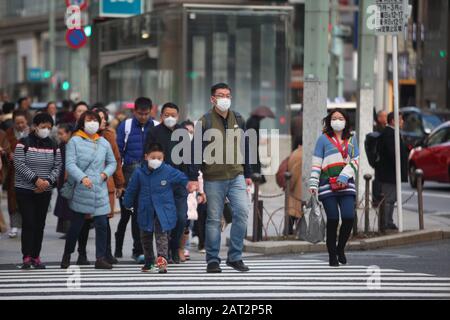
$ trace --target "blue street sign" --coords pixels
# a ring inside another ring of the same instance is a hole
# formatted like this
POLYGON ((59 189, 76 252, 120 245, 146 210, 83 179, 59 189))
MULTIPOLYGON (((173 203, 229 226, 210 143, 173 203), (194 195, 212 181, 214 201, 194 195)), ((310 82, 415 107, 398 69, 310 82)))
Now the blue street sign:
POLYGON ((38 68, 29 68, 27 71, 27 80, 31 82, 35 82, 43 80, 42 79, 42 69, 38 68))
POLYGON ((144 0, 100 0, 100 16, 105 17, 127 17, 142 14, 144 10, 144 0))

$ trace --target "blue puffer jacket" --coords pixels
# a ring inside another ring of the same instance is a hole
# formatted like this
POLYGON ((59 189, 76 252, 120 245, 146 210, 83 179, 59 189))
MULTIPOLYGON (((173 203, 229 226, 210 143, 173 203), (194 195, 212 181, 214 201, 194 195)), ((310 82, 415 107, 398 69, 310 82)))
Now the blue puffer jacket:
POLYGON ((69 142, 66 147, 66 170, 68 174, 68 178, 75 182, 74 196, 69 202, 69 207, 75 212, 97 216, 105 215, 110 213, 110 208, 107 182, 102 180, 101 173, 105 173, 109 177, 113 175, 116 169, 116 161, 111 147, 108 141, 101 137, 94 140, 89 139, 82 133, 78 132, 69 142), (90 179, 93 185, 92 189, 89 189, 80 182, 86 175, 90 179))
POLYGON ((136 118, 132 118, 132 124, 130 134, 129 134, 126 146, 125 145, 125 126, 126 120, 121 123, 117 129, 117 142, 121 155, 122 160, 124 165, 131 165, 142 161, 144 154, 144 146, 145 142, 149 129, 153 127, 155 123, 150 118, 144 126, 141 125, 136 118))
POLYGON ((153 232, 154 228, 154 212, 156 212, 162 228, 164 232, 172 230, 176 226, 177 216, 173 193, 173 186, 178 185, 187 186, 188 180, 187 176, 180 171, 164 163, 157 169, 152 172, 144 162, 141 167, 135 170, 126 190, 123 204, 127 208, 131 208, 137 200, 138 205, 137 220, 140 229, 144 231, 153 232))

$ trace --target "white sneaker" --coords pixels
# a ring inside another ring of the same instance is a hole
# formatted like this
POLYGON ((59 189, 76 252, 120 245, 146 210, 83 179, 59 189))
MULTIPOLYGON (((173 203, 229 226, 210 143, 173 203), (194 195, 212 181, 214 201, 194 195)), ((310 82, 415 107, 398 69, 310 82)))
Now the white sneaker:
POLYGON ((198 251, 198 252, 203 254, 207 252, 206 251, 205 249, 202 249, 198 251))
POLYGON ((9 233, 9 235, 8 233, 9 238, 15 238, 17 237, 18 229, 19 228, 12 228, 9 233))

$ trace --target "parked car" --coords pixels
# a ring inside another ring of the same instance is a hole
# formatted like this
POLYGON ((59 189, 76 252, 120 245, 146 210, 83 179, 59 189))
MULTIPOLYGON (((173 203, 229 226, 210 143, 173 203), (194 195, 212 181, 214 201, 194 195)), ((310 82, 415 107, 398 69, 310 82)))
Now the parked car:
POLYGON ((401 134, 409 150, 410 150, 414 147, 419 143, 423 142, 426 137, 437 127, 443 122, 440 117, 436 115, 422 110, 416 107, 407 107, 399 109, 402 114, 404 122, 403 128, 401 134))
POLYGON ((423 180, 426 181, 433 181, 446 183, 450 182, 450 121, 447 121, 438 127, 418 146, 412 149, 409 156, 409 180, 410 184, 413 188, 417 188, 417 182, 415 174, 415 169, 422 169, 424 173, 423 180))

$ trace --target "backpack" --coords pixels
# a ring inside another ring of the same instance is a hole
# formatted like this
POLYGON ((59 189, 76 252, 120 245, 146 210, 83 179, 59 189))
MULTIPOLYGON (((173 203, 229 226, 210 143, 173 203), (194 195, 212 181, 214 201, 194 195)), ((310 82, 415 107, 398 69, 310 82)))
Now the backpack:
POLYGON ((368 160, 369 163, 372 168, 374 168, 379 164, 380 160, 380 147, 381 133, 379 132, 373 132, 366 135, 365 143, 364 144, 366 153, 368 160))
POLYGON ((133 119, 132 118, 130 119, 125 120, 125 126, 124 133, 125 131, 124 146, 123 151, 125 151, 127 146, 127 144, 131 131, 132 127, 132 123, 133 119))
POLYGON ((284 174, 288 171, 288 163, 290 156, 288 157, 282 161, 276 174, 276 182, 278 186, 284 190, 286 187, 286 182, 284 174))

